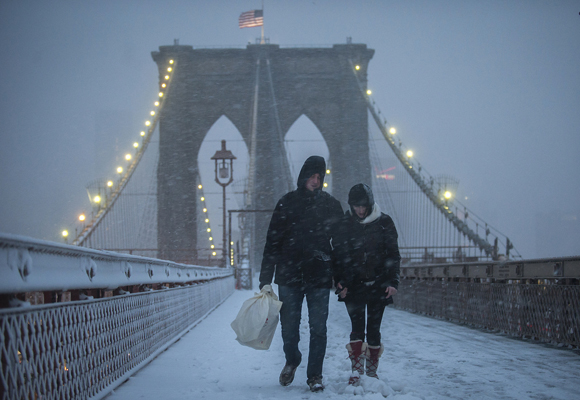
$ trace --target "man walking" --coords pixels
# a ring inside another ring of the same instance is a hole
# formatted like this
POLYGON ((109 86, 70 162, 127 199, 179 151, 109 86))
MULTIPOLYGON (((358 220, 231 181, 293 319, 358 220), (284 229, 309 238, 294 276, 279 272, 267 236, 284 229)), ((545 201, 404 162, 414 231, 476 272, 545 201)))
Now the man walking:
POLYGON ((298 347, 302 304, 305 296, 307 302, 310 333, 310 340, 307 371, 307 382, 312 392, 324 390, 322 382, 322 369, 327 343, 327 329, 326 324, 328 316, 329 290, 332 286, 332 279, 331 240, 333 235, 332 228, 343 214, 340 202, 322 190, 326 169, 324 158, 317 156, 311 156, 305 161, 298 178, 297 189, 284 195, 277 203, 268 230, 260 274, 260 289, 265 285, 271 283, 275 271, 275 282, 279 287, 279 298, 283 303, 280 313, 280 318, 286 363, 280 375, 280 384, 285 387, 293 381, 295 372, 301 361, 302 355, 298 347))

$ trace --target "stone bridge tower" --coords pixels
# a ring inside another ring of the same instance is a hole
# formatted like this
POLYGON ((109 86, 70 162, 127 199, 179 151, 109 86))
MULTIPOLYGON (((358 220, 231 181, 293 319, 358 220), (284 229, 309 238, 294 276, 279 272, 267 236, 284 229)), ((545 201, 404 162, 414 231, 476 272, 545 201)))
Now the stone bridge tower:
MULTIPOLYGON (((163 83, 169 58, 176 61, 176 68, 172 80, 171 88, 160 116, 160 133, 158 178, 158 235, 159 257, 171 260, 183 260, 183 250, 188 251, 190 260, 196 258, 197 238, 196 182, 198 174, 198 153, 203 140, 214 123, 224 114, 239 131, 250 151, 249 198, 246 205, 248 209, 258 210, 273 209, 278 199, 289 190, 295 189, 296 183, 290 181, 290 173, 284 147, 284 136, 295 121, 302 115, 306 115, 319 130, 328 147, 333 179, 333 194, 345 207, 348 191, 354 183, 371 181, 368 140, 367 106, 353 73, 354 65, 360 66, 355 72, 366 91, 368 63, 375 52, 363 44, 335 45, 331 48, 281 48, 276 44, 249 45, 244 49, 196 49, 184 45, 163 46, 151 55, 159 68, 159 81, 163 83)), ((270 215, 255 212, 255 226, 252 238, 251 266, 258 270, 270 215)))

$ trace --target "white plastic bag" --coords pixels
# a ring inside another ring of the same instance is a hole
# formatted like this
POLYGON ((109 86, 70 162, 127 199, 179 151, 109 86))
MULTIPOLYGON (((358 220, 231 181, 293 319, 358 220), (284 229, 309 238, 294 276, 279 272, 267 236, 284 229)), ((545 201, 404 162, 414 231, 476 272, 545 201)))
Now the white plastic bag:
POLYGON ((265 285, 260 292, 244 302, 236 318, 230 325, 236 333, 238 342, 245 346, 260 350, 266 350, 270 347, 279 319, 279 313, 282 303, 278 298, 270 285, 265 285))

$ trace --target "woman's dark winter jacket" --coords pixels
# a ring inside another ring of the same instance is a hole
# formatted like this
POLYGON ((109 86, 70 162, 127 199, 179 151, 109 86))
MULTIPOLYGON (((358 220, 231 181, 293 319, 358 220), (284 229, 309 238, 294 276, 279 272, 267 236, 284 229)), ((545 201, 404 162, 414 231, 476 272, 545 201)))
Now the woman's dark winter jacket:
POLYGON ((278 202, 275 208, 268 230, 259 280, 262 285, 271 283, 275 271, 275 283, 284 286, 300 286, 305 285, 322 288, 332 288, 332 256, 331 241, 333 231, 343 214, 340 202, 327 193, 320 190, 310 191, 305 188, 307 180, 316 173, 320 173, 322 186, 326 167, 323 157, 314 156, 307 159, 299 175, 297 189, 284 195, 278 202))
POLYGON ((387 304, 393 303, 392 297, 386 298, 385 290, 389 286, 398 289, 400 270, 400 257, 397 240, 398 236, 394 223, 391 217, 381 212, 378 204, 374 203, 371 213, 363 221, 348 210, 339 224, 337 239, 333 242, 339 261, 335 281, 348 289, 345 301, 367 302, 371 300, 380 300, 387 304))

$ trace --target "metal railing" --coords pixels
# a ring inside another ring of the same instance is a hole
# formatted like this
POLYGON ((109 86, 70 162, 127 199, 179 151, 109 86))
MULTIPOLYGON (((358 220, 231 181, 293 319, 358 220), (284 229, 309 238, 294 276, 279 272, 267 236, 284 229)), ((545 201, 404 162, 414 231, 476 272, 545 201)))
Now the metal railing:
POLYGON ((180 337, 233 292, 235 284, 232 269, 200 267, 45 242, 0 234, 0 295, 12 297, 18 307, 0 309, 0 399, 73 399, 102 398, 180 337), (62 302, 33 306, 16 298, 24 292, 48 293, 52 291, 93 290, 97 288, 108 289, 117 296, 98 298, 84 296, 85 300, 62 302), (131 294, 122 289, 130 286, 145 288, 143 292, 131 294))
POLYGON ((63 291, 85 289, 103 289, 112 290, 126 286, 180 285, 197 281, 203 281, 230 276, 234 272, 228 268, 194 266, 162 260, 56 243, 0 233, 0 295, 40 291, 63 291))
POLYGON ((535 339, 541 341, 580 348, 580 257, 561 258, 518 261, 427 265, 403 267, 401 271, 401 281, 395 305, 398 308, 476 327, 484 328, 518 337, 535 339))
POLYGON ((451 262, 456 263, 460 262, 487 261, 491 261, 491 258, 481 252, 479 247, 474 245, 447 246, 444 245, 440 246, 400 246, 399 249, 403 264, 413 263, 414 264, 423 264, 444 263, 451 262))

